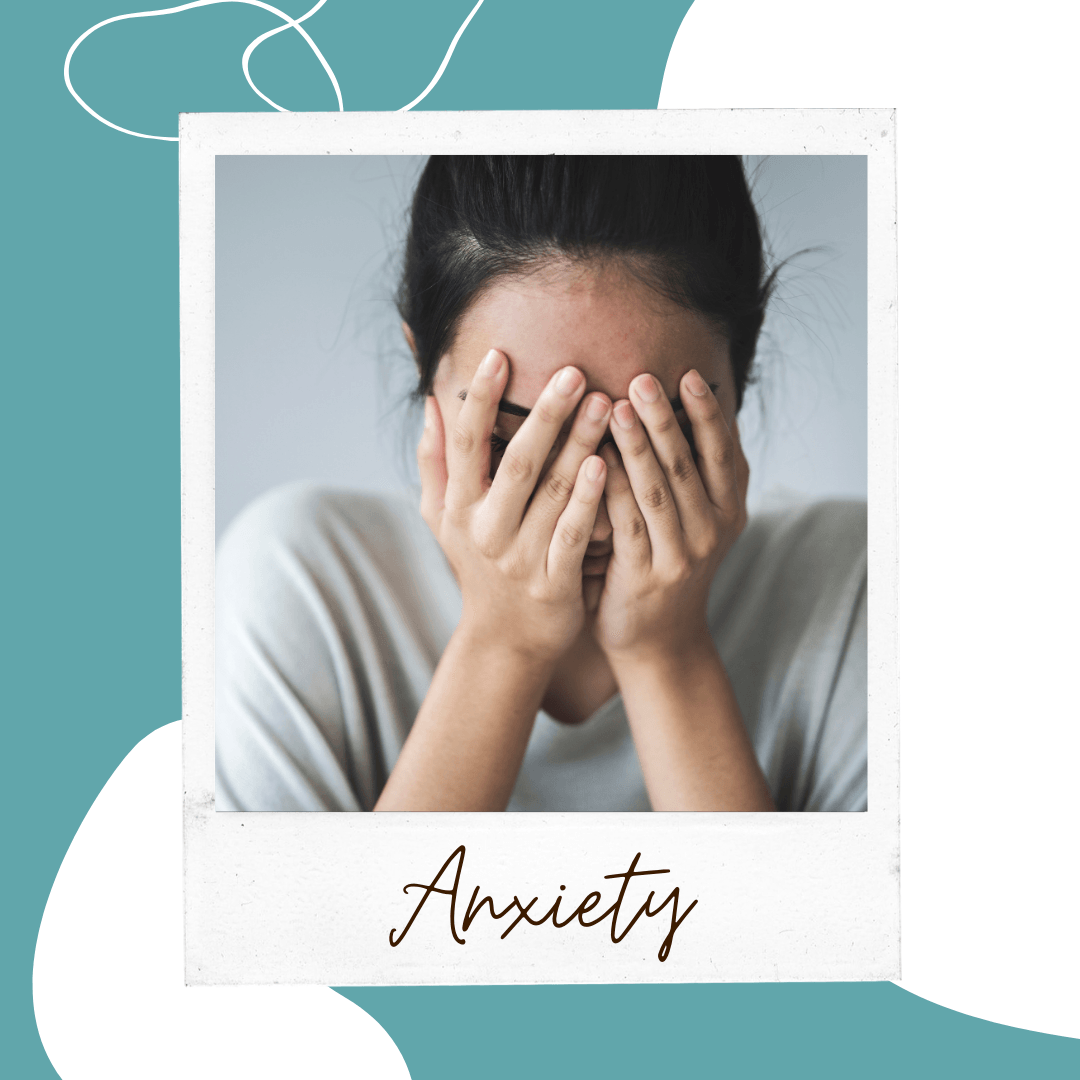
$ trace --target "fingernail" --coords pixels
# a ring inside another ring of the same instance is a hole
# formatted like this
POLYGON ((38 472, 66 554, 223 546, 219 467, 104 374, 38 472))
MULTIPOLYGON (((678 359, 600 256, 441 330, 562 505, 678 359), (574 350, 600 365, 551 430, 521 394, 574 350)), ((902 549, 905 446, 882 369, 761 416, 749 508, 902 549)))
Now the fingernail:
POLYGON ((708 392, 709 388, 701 376, 696 370, 692 369, 685 377, 686 386, 693 395, 699 397, 705 396, 708 392))
POLYGON ((607 400, 599 396, 593 396, 590 399, 586 409, 586 415, 588 419, 595 421, 600 421, 606 419, 609 407, 607 400))
POLYGON ((614 408, 614 418, 621 428, 625 429, 629 429, 633 427, 635 422, 635 414, 633 409, 629 402, 624 401, 617 404, 614 408))
POLYGON ((479 367, 480 374, 484 377, 492 377, 497 374, 501 366, 501 355, 497 350, 491 349, 485 356, 479 367))
POLYGON ((555 382, 555 387, 558 392, 565 396, 570 396, 580 383, 581 377, 580 373, 576 368, 570 367, 566 367, 559 374, 555 382))
POLYGON ((644 375, 638 377, 632 384, 636 394, 645 402, 650 403, 656 401, 659 396, 660 392, 657 382, 651 375, 644 375))
POLYGON ((598 457, 593 456, 587 461, 585 472, 589 480, 595 481, 599 479, 604 467, 603 461, 598 457))

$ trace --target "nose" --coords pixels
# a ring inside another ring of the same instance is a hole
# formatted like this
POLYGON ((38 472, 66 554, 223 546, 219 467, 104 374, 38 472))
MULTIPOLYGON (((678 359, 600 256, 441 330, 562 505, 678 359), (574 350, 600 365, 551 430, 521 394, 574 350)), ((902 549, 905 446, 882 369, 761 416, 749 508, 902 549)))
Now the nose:
POLYGON ((606 497, 602 497, 599 506, 593 529, 590 538, 590 544, 599 543, 606 543, 612 536, 612 527, 606 506, 606 497))

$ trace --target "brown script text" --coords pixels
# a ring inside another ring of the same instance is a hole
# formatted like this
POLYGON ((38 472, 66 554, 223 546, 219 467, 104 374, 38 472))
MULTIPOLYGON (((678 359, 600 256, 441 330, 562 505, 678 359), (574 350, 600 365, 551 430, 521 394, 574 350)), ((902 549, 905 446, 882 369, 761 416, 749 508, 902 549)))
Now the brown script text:
POLYGON ((566 918, 560 919, 560 904, 566 897, 559 895, 541 917, 535 919, 530 913, 539 901, 537 896, 523 904, 517 895, 500 911, 490 895, 478 900, 481 886, 474 887, 458 927, 457 912, 460 882, 465 860, 465 845, 460 845, 447 859, 429 884, 411 883, 402 888, 405 893, 414 888, 424 890, 408 921, 399 934, 396 928, 390 930, 389 940, 392 947, 399 946, 432 894, 448 896, 450 932, 455 942, 465 945, 464 935, 485 907, 493 920, 500 920, 514 911, 518 913, 499 937, 503 940, 522 920, 535 927, 549 921, 560 930, 575 921, 587 928, 601 924, 610 917, 610 940, 616 944, 622 941, 643 915, 652 919, 670 906, 670 928, 657 953, 660 962, 667 960, 676 931, 697 903, 696 899, 679 915, 679 888, 675 887, 657 908, 651 906, 657 893, 650 891, 646 900, 623 927, 617 925, 631 880, 635 878, 669 873, 669 869, 637 870, 641 852, 634 856, 628 869, 621 873, 604 875, 605 880, 622 879, 617 899, 605 910, 590 920, 584 917, 601 904, 601 892, 589 892, 566 918), (456 860, 457 866, 451 887, 440 887, 439 882, 456 860))

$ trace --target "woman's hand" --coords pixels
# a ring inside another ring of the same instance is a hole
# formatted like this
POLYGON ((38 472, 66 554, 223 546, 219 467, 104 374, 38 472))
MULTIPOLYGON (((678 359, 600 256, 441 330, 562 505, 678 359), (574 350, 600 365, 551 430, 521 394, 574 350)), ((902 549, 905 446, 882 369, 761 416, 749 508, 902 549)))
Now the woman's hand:
POLYGON ((746 524, 745 496, 750 472, 736 432, 726 422, 719 402, 697 371, 691 370, 680 381, 680 397, 692 431, 692 449, 658 381, 648 373, 637 377, 630 385, 630 399, 615 403, 610 426, 618 453, 609 444, 602 453, 607 465, 606 504, 613 531, 613 551, 596 611, 593 632, 609 660, 645 659, 662 654, 686 656, 709 638, 706 622, 706 601, 717 567, 746 524))
POLYGON ((436 669, 429 689, 375 808, 381 810, 504 811, 522 763, 528 738, 557 658, 579 634, 584 620, 581 565, 604 489, 606 471, 603 461, 593 453, 606 429, 612 403, 602 394, 591 395, 580 409, 585 377, 573 366, 556 373, 509 444, 493 480, 490 476, 491 438, 509 371, 506 356, 492 349, 478 368, 448 438, 435 399, 426 400, 425 431, 418 450, 422 487, 421 511, 447 556, 463 593, 463 615, 436 669), (576 409, 570 432, 554 456, 551 451, 576 409))
POLYGON ((444 551, 461 587, 464 604, 460 632, 475 644, 492 644, 552 664, 580 633, 584 620, 581 566, 605 486, 606 466, 594 452, 607 427, 612 404, 604 394, 592 394, 579 410, 585 386, 584 374, 570 366, 555 374, 507 446, 494 479, 490 478, 491 440, 500 401, 509 376, 509 363, 502 353, 492 349, 478 368, 448 438, 434 397, 426 399, 425 432, 417 451, 423 490, 420 510, 444 551), (564 424, 578 410, 564 445, 544 469, 564 424))
POLYGON ((653 810, 767 811, 773 809, 772 799, 741 717, 738 702, 707 627, 706 604, 715 570, 746 524, 745 499, 749 470, 734 427, 728 425, 715 396, 695 370, 681 378, 680 397, 692 430, 692 450, 656 378, 640 375, 630 385, 630 400, 615 403, 611 427, 618 453, 609 446, 602 451, 608 466, 606 504, 613 531, 613 551, 594 618, 593 633, 607 657, 621 692, 653 810))

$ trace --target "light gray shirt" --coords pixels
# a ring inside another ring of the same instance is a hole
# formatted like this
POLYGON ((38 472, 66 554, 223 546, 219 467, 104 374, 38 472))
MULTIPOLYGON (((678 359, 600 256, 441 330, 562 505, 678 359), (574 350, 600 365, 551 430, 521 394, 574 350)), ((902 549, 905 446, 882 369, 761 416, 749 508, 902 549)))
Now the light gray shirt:
MULTIPOLYGON (((370 811, 390 774, 462 609, 460 593, 442 551, 418 513, 418 494, 373 495, 298 483, 274 490, 252 503, 228 529, 218 549, 216 698, 217 810, 370 811)), ((708 598, 709 624, 777 808, 795 811, 865 811, 867 796, 866 507, 862 502, 823 502, 754 516, 718 570, 708 598)), ((621 698, 617 694, 580 725, 565 725, 539 712, 508 809, 514 810, 627 811, 651 809, 621 698)))

